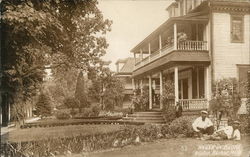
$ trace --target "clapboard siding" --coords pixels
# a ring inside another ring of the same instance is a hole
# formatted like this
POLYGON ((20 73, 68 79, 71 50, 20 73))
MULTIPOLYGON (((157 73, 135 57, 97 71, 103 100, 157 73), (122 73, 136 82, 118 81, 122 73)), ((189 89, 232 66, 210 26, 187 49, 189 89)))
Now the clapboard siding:
POLYGON ((244 15, 244 43, 231 43, 230 32, 230 26, 231 22, 230 19, 230 14, 228 13, 213 13, 213 52, 214 76, 215 80, 216 80, 229 77, 238 77, 236 64, 250 64, 250 55, 249 57, 250 49, 250 43, 249 45, 250 39, 249 40, 250 33, 249 35, 250 29, 249 30, 250 20, 250 16, 248 15, 244 15))

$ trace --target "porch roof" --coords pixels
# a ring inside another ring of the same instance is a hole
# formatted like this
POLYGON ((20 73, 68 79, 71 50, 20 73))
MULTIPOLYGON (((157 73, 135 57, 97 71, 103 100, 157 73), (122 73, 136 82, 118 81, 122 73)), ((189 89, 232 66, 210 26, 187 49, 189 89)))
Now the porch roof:
POLYGON ((151 40, 155 38, 168 27, 172 25, 177 22, 188 22, 192 21, 197 22, 207 22, 209 18, 207 12, 198 12, 196 13, 191 13, 184 16, 174 17, 172 17, 167 20, 162 24, 154 31, 150 34, 143 40, 132 49, 131 52, 134 53, 139 52, 141 47, 146 46, 151 40))
POLYGON ((206 51, 195 51, 197 52, 191 51, 183 51, 177 50, 171 52, 165 56, 162 57, 144 66, 133 71, 132 77, 138 77, 146 75, 155 73, 158 71, 180 65, 208 65, 210 64, 210 60, 209 53, 206 51))

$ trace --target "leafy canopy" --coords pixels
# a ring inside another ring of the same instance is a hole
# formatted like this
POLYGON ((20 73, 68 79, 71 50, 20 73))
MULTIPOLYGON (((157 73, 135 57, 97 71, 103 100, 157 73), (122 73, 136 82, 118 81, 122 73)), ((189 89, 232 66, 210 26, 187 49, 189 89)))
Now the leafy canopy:
POLYGON ((55 0, 39 1, 35 0, 19 1, 7 1, 2 1, 2 31, 1 50, 2 54, 1 58, 3 75, 2 80, 4 82, 1 89, 8 93, 14 101, 25 101, 35 95, 45 77, 45 69, 52 69, 52 74, 56 77, 63 77, 65 72, 69 71, 74 68, 87 70, 92 66, 98 64, 101 56, 103 56, 108 45, 104 36, 110 29, 111 21, 104 19, 102 13, 97 7, 97 0, 55 0))

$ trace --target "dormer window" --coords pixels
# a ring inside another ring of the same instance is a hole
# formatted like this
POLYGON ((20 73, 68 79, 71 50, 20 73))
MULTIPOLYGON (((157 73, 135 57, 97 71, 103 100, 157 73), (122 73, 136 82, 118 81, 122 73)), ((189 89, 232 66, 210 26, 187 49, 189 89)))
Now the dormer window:
POLYGON ((237 15, 231 15, 231 42, 234 43, 239 43, 244 42, 244 26, 243 28, 244 21, 243 16, 237 15))

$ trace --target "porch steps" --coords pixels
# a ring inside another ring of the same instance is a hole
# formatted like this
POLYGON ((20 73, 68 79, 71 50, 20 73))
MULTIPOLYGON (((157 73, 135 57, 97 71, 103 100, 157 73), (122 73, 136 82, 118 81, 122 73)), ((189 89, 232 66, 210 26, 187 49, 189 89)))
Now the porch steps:
POLYGON ((155 111, 150 111, 146 112, 136 112, 127 116, 128 117, 123 117, 123 120, 126 121, 141 122, 148 123, 161 124, 165 123, 162 113, 163 112, 155 111))

